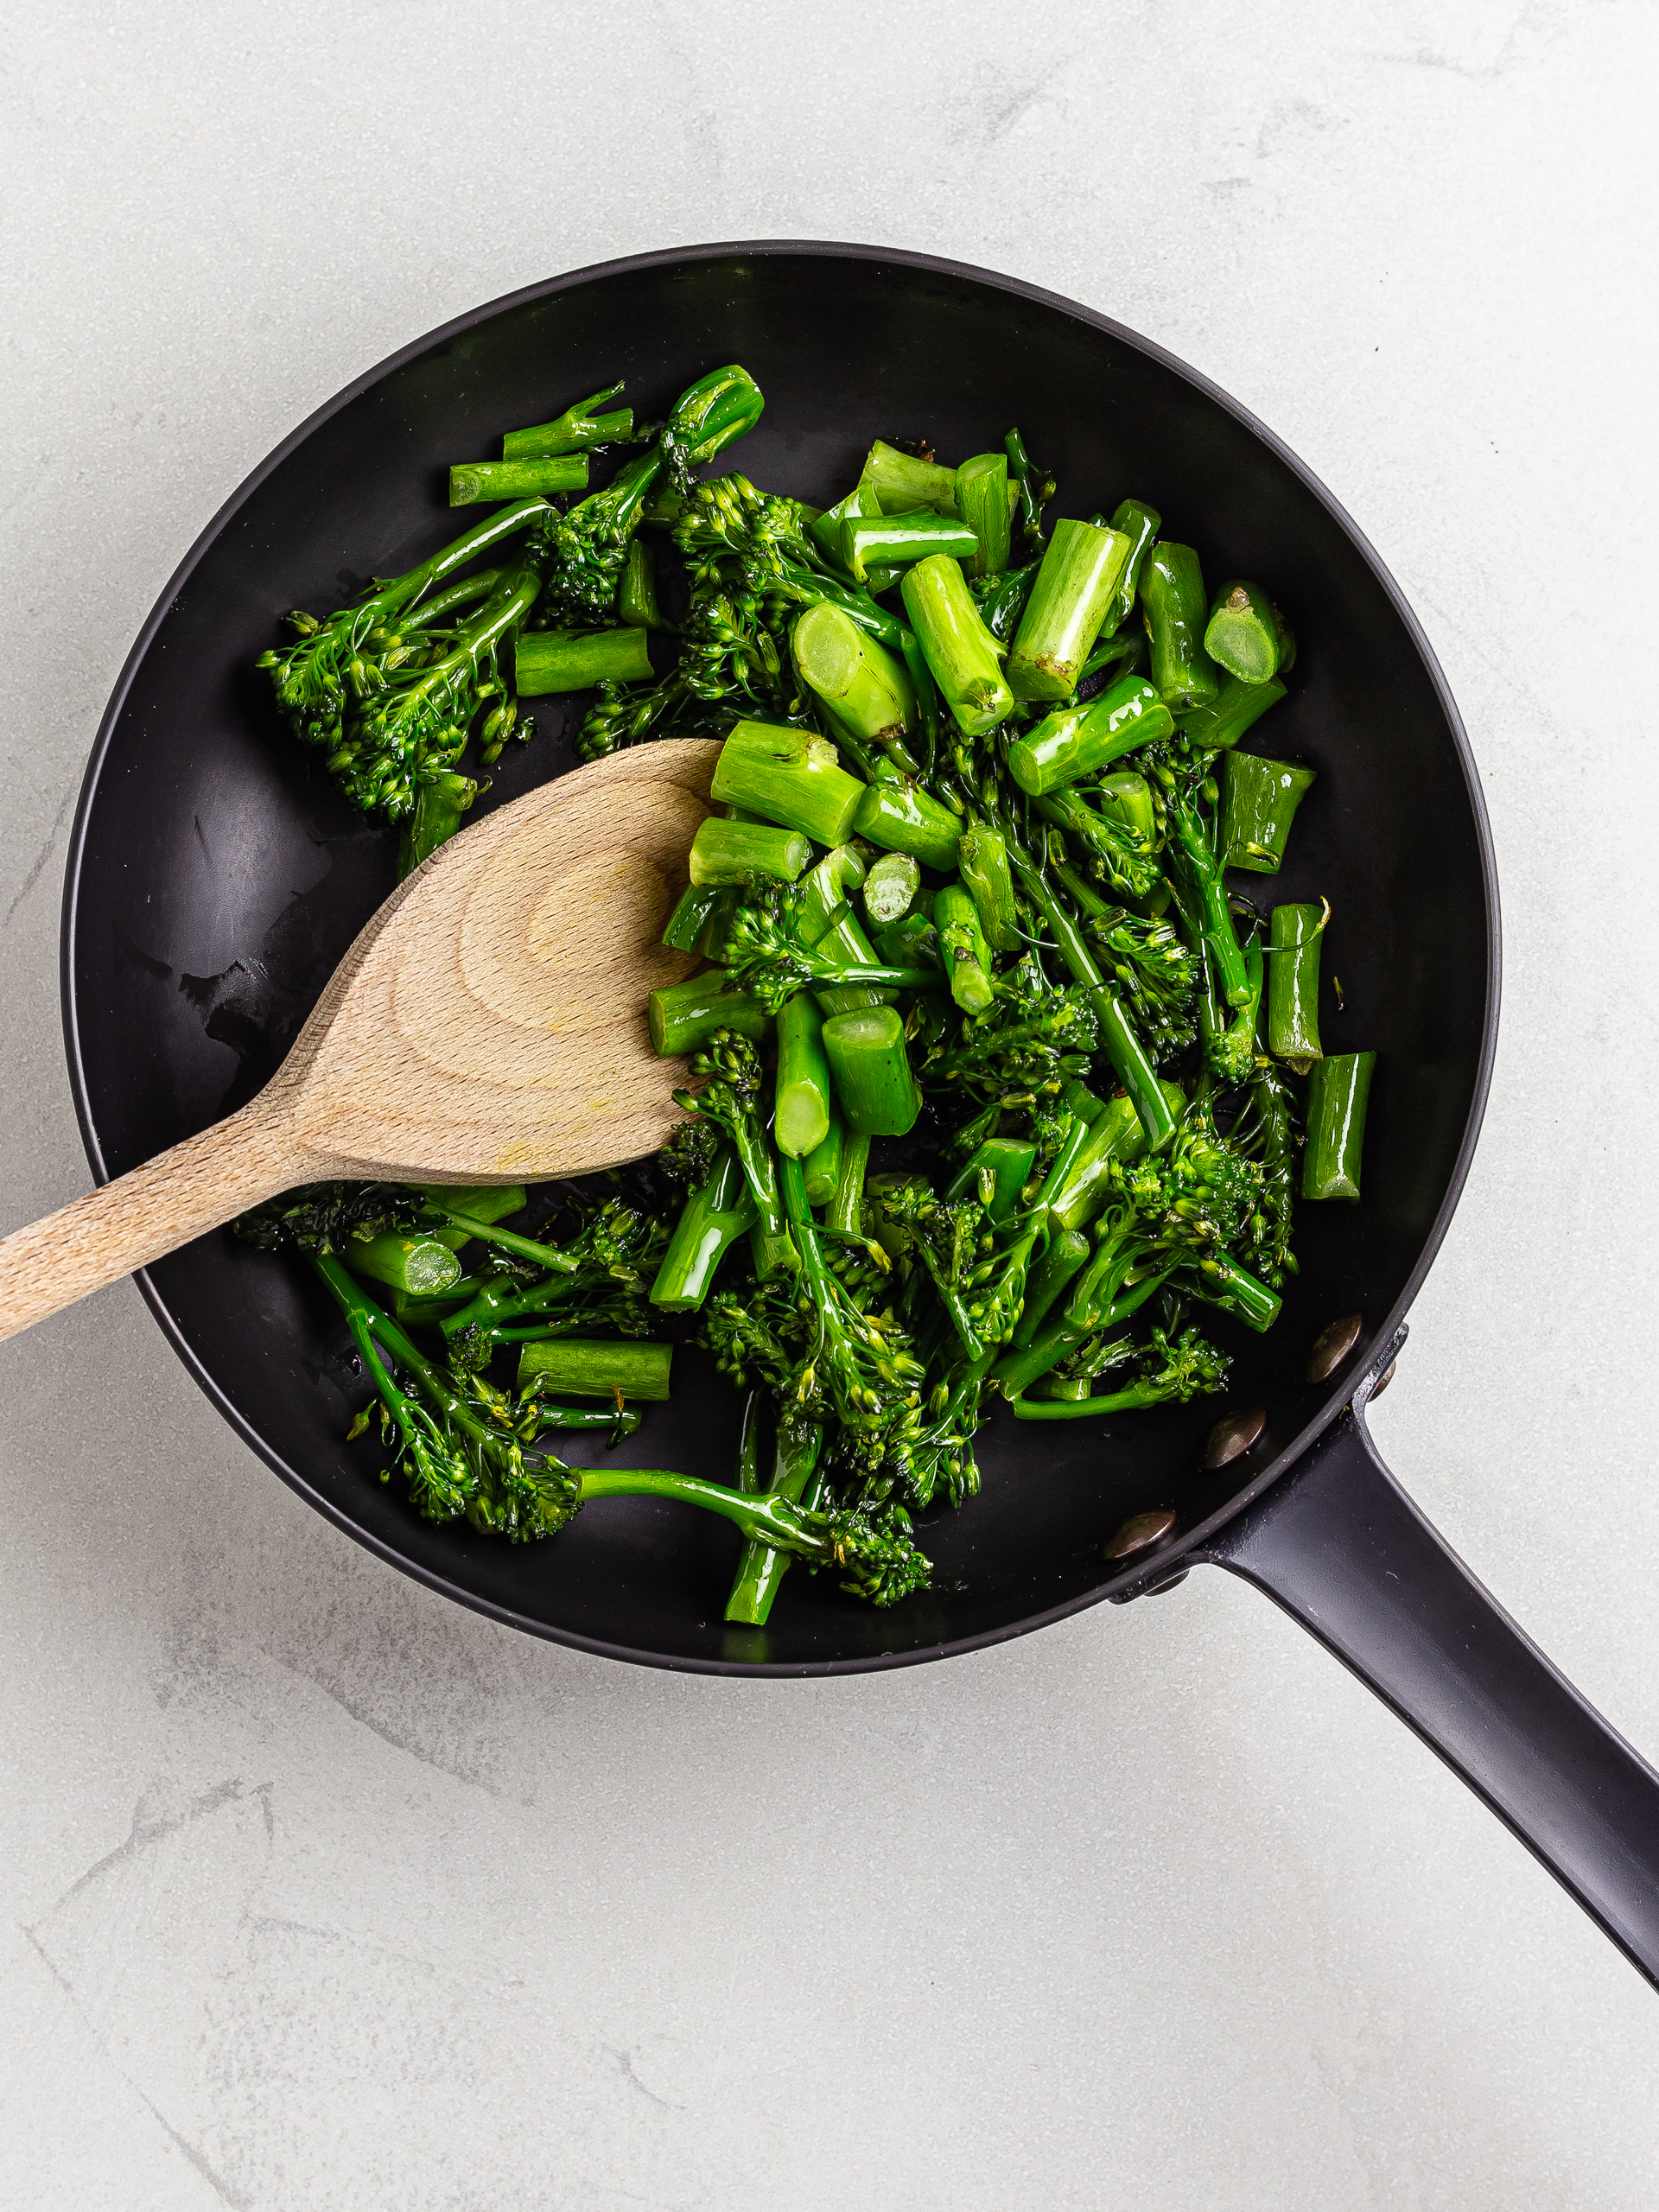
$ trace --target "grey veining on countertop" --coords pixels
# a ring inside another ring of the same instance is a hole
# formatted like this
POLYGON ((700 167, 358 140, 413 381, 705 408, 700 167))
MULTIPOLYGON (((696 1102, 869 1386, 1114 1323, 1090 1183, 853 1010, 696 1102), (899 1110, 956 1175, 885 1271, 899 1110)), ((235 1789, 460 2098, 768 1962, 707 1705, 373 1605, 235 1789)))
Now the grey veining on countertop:
MULTIPOLYGON (((1659 2002, 1475 1800, 1285 1618, 1220 1574, 949 1666, 830 1684, 742 1684, 634 1672, 520 1639, 416 1589, 314 1518, 217 1421, 124 1284, 4 1349, 0 2203, 35 2208, 690 2208, 764 2202, 802 2212, 1135 2206, 1137 2212, 1649 2212, 1659 2158, 1659 2002)), ((1274 426, 1358 519, 1419 611, 1465 713, 1492 812, 1506 906, 1505 1027, 1484 1142, 1376 1431, 1425 1510, 1594 1701, 1649 1752, 1659 1751, 1659 1501, 1653 1454, 1656 718, 1648 634, 1659 500, 1651 133, 1659 14, 1637 0, 1058 6, 571 4, 101 7, 20 0, 6 19, 1 463, 8 828, 0 861, 8 1227, 85 1187, 57 1029, 56 916, 68 819, 99 713, 138 623, 198 529, 278 437, 361 368, 453 313, 558 270, 667 243, 767 235, 874 239, 1004 268, 1112 313, 1196 364, 1274 426)))

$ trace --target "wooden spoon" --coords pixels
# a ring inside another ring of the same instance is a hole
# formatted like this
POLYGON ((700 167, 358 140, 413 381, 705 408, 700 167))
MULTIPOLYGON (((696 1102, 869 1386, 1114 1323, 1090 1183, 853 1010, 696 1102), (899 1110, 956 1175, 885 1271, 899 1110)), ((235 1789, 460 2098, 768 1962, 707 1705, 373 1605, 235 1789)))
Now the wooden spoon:
POLYGON ((336 1177, 479 1184, 553 1178, 620 1164, 657 1150, 682 1115, 671 1096, 684 1066, 654 1055, 645 1020, 646 994, 689 974, 695 957, 665 950, 660 934, 685 876, 686 851, 707 807, 717 741, 668 741, 620 753, 561 777, 468 828, 437 850, 376 912, 342 961, 276 1077, 238 1113, 0 1243, 0 1338, 11 1335, 296 1184, 336 1177))

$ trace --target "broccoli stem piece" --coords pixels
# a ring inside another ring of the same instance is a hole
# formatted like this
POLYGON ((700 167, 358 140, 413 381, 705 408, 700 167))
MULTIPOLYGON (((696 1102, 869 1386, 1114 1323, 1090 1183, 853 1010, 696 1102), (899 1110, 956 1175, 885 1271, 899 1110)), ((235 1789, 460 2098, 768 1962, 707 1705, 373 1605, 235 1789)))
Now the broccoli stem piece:
POLYGON ((1190 797, 1173 791, 1167 798, 1167 818, 1174 833, 1173 855, 1178 880, 1187 893, 1207 956, 1213 964, 1217 985, 1227 1005, 1236 1007, 1249 1003, 1251 994, 1243 954, 1237 937, 1221 869, 1205 824, 1190 797))
POLYGON ((1010 478, 1017 486, 1022 538, 1029 546, 1041 543, 1041 511, 1056 489, 1054 482, 1030 462, 1020 429, 1012 427, 1005 438, 1010 478))
POLYGON ((629 442, 633 431, 633 410, 627 408, 601 413, 607 401, 620 396, 625 386, 620 382, 572 405, 553 421, 506 433, 501 443, 504 461, 551 456, 584 451, 600 444, 629 442))
POLYGON ((997 453, 975 456, 959 465, 957 471, 957 504, 963 520, 976 534, 971 573, 976 581, 1006 570, 1010 554, 1012 508, 1007 454, 997 453))
POLYGON ((874 571, 890 572, 937 554, 971 561, 977 554, 977 536, 969 524, 934 514, 918 512, 878 518, 849 518, 842 523, 841 538, 843 563, 858 584, 869 584, 874 571))
POLYGON ((976 1196, 989 1222, 999 1227, 1009 1218, 1031 1174, 1036 1156, 1036 1145, 1026 1141, 996 1137, 984 1140, 946 1187, 946 1202, 955 1201, 971 1193, 976 1196))
POLYGON ((1065 700, 1075 691, 1084 665, 1101 629, 1113 594, 1128 560, 1131 546, 1128 537, 1090 523, 1067 519, 1056 523, 1007 658, 1007 679, 1016 698, 1028 700, 1065 700))
POLYGON ((980 925, 977 910, 968 892, 954 883, 943 888, 936 897, 933 918, 952 998, 962 1011, 970 1015, 983 1012, 992 1002, 991 955, 980 925))
POLYGON ((1219 844, 1224 867, 1266 874, 1277 873, 1282 860, 1293 820, 1304 796, 1316 780, 1316 772, 1289 763, 1233 751, 1227 753, 1223 770, 1224 794, 1219 844))
POLYGON ((1367 1106, 1376 1056, 1373 1051, 1327 1056, 1314 1064, 1309 1077, 1306 1131, 1301 1192, 1305 1199, 1359 1199, 1361 1166, 1367 1106))
POLYGON ((839 1184, 847 1137, 844 1124, 832 1105, 829 1128, 822 1141, 807 1157, 804 1165, 804 1180, 809 1201, 816 1209, 830 1205, 839 1184))
POLYGON ((1157 1152, 1169 1141, 1175 1123, 1152 1065, 1116 995, 1107 987, 1072 918, 1057 901, 1045 880, 1005 830, 1011 866, 1026 895, 1040 913, 1068 968, 1084 988, 1100 1027, 1101 1041, 1116 1073, 1131 1098, 1149 1147, 1157 1152))
POLYGON ((709 816, 699 825, 689 855, 689 874, 694 887, 745 885, 757 877, 789 884, 798 879, 812 858, 812 847, 807 836, 796 830, 760 823, 732 821, 709 816))
POLYGON ((1268 1039, 1269 1051, 1304 1075, 1322 1055, 1318 1023, 1318 1002, 1321 943, 1329 907, 1288 904, 1272 909, 1269 943, 1271 958, 1268 989, 1268 1039))
POLYGON ((657 1403, 669 1399, 672 1345, 664 1343, 594 1341, 569 1338, 524 1343, 518 1359, 518 1386, 522 1394, 535 1387, 561 1395, 616 1400, 619 1412, 624 1398, 657 1403))
POLYGON ((389 1230, 367 1239, 352 1236, 342 1241, 341 1252, 354 1273, 416 1297, 428 1297, 451 1288, 461 1275, 461 1263, 448 1245, 429 1236, 389 1230))
POLYGON ((658 593, 655 558, 652 547, 643 538, 636 537, 630 543, 618 587, 617 612, 621 622, 645 629, 666 630, 672 627, 662 612, 658 593))
POLYGON ((1151 656, 1151 679, 1165 705, 1173 708, 1203 707, 1214 702, 1220 691, 1220 679, 1203 643, 1208 605, 1198 555, 1192 547, 1160 539, 1151 548, 1144 563, 1139 590, 1151 656))
POLYGON ((681 1057, 705 1045, 720 1031, 730 1030, 756 1040, 766 1036, 772 1020, 760 1002, 747 992, 731 988, 724 974, 715 970, 651 992, 647 1003, 648 1022, 654 1050, 662 1057, 681 1057))
POLYGON ((976 588, 974 596, 984 625, 1000 647, 1006 647, 1012 640, 1041 563, 1035 560, 1017 569, 1010 569, 976 588))
POLYGON ((1015 784, 1033 797, 1044 797, 1084 776, 1094 774, 1123 754, 1170 737, 1176 725, 1149 682, 1129 674, 1090 702, 1053 713, 1008 747, 1007 766, 1015 784))
MULTIPOLYGON (((792 1554, 753 1536, 746 1539, 726 1608, 725 1619, 734 1624, 765 1626, 792 1554)), ((823 1486, 813 1481, 823 1445, 823 1430, 817 1424, 782 1420, 778 1426, 773 1465, 765 1493, 797 1505, 815 1503, 823 1486), (813 1486, 814 1497, 808 1498, 809 1484, 813 1486)))
POLYGON ((835 745, 813 731, 741 720, 733 727, 716 760, 710 794, 715 803, 744 810, 831 848, 841 845, 849 834, 868 786, 842 768, 835 745))
POLYGON ((723 1147, 708 1179, 686 1201, 649 1295, 651 1303, 670 1312, 696 1311, 705 1300, 721 1258, 730 1245, 753 1228, 759 1216, 734 1148, 723 1147))
POLYGON ((837 1180, 826 1217, 826 1228, 843 1236, 861 1236, 863 1197, 871 1141, 869 1135, 849 1128, 844 1141, 837 1180))
POLYGON ((550 696, 588 689, 602 682, 630 682, 652 679, 654 673, 650 658, 648 632, 642 627, 626 626, 589 632, 538 632, 519 637, 515 646, 515 687, 520 696, 550 696))
POLYGON ((497 1246, 524 1260, 531 1261, 551 1273, 573 1274, 580 1263, 563 1250, 500 1227, 497 1222, 482 1216, 469 1214, 433 1201, 432 1210, 442 1213, 447 1220, 465 1235, 497 1246))
POLYGON ((1176 1280, 1201 1299, 1236 1316, 1258 1332, 1265 1332, 1277 1318, 1282 1302, 1279 1296, 1226 1254, 1209 1254, 1191 1262, 1176 1280))
POLYGON ((850 892, 860 888, 867 879, 867 861, 858 849, 851 844, 842 844, 826 853, 800 880, 798 891, 797 918, 800 935, 807 944, 816 946, 846 903, 850 892))
POLYGON ((340 1305, 355 1343, 404 1433, 399 1402, 406 1408, 407 1401, 391 1382, 378 1352, 370 1348, 377 1344, 415 1378, 425 1394, 462 1433, 477 1444, 495 1449, 505 1440, 501 1433, 481 1422, 442 1370, 428 1360, 398 1325, 360 1288, 337 1257, 331 1253, 312 1252, 306 1256, 340 1305))
POLYGON ((663 932, 662 942, 666 948, 688 953, 696 950, 720 895, 718 887, 688 885, 677 900, 663 932))
POLYGON ((451 508, 534 495, 542 496, 588 489, 588 463, 586 454, 558 457, 510 459, 497 461, 451 466, 448 479, 448 503, 451 508))
POLYGON ((822 1041, 823 1020, 810 995, 803 990, 789 1000, 776 1014, 778 1055, 775 1090, 774 1138, 780 1153, 799 1160, 813 1153, 828 1135, 831 1117, 830 1072, 822 1041))
POLYGON ((1132 498, 1121 502, 1110 518, 1112 530, 1129 538, 1129 553, 1107 608, 1103 626, 1106 632, 1116 631, 1132 613, 1147 555, 1162 526, 1159 512, 1132 498))
POLYGON ((865 786, 852 826, 856 834, 885 850, 910 854, 924 865, 948 874, 957 868, 963 824, 962 819, 911 779, 885 777, 865 786))
POLYGON ((873 928, 879 931, 902 918, 910 909, 920 888, 920 868, 915 858, 908 854, 891 852, 883 855, 871 866, 861 890, 866 916, 873 928))
POLYGON ((430 854, 460 830, 463 817, 476 798, 479 786, 474 779, 452 772, 437 776, 416 786, 413 812, 405 817, 400 834, 398 874, 400 881, 419 867, 430 854))
POLYGON ((827 1017, 890 1002, 894 990, 904 987, 893 980, 899 971, 880 959, 849 905, 844 900, 829 917, 813 947, 820 982, 845 976, 862 981, 832 982, 830 988, 817 988, 814 993, 821 1012, 827 1017))
MULTIPOLYGON (((1132 1099, 1123 1093, 1111 1099, 1089 1127, 1084 1144, 1070 1163, 1048 1202, 1052 1218, 1062 1230, 1075 1230, 1086 1226, 1101 1209, 1111 1185, 1113 1161, 1132 1162, 1145 1151, 1145 1137, 1132 1099)), ((1185 1103, 1178 1085, 1165 1085, 1165 1098, 1174 1114, 1185 1103)))
POLYGON ((1230 677, 1212 703, 1179 711, 1176 725, 1187 745, 1197 753, 1211 752, 1234 747, 1269 707, 1286 696, 1286 686, 1275 679, 1259 684, 1249 684, 1230 677))
POLYGON ((911 1071, 906 1050, 903 1022, 893 1007, 885 1006, 837 1014, 824 1023, 821 1037, 842 1109, 849 1128, 859 1135, 895 1136, 907 1135, 920 1113, 921 1096, 911 1071))
POLYGON ((1078 1229, 1061 1229, 1052 1237, 1047 1249, 1029 1276, 1023 1311, 1009 1341, 1015 1351, 1026 1349, 1034 1341, 1045 1319, 1087 1261, 1091 1249, 1088 1237, 1078 1229))
POLYGON ((700 1115, 721 1127, 734 1147, 758 1213, 755 1233, 763 1240, 764 1266, 759 1269, 762 1280, 799 1265, 779 1190, 776 1158, 761 1124, 756 1104, 760 1079, 760 1065, 752 1043, 730 1031, 717 1033, 692 1063, 691 1074, 704 1084, 701 1092, 676 1091, 675 1101, 686 1111, 700 1115))
POLYGON ((918 764, 906 742, 918 727, 916 692, 906 668, 839 607, 823 601, 800 613, 791 632, 791 651, 801 679, 823 701, 838 726, 868 753, 873 748, 887 755, 904 773, 914 772, 918 764))
POLYGON ((1160 1262, 1142 1278, 1122 1289, 1109 1303, 1090 1308, 1081 1319, 1072 1318, 1082 1287, 1075 1289, 1062 1319, 999 1361, 992 1371, 993 1380, 1009 1400, 1019 1400, 1030 1387, 1089 1338, 1127 1322, 1164 1284, 1173 1263, 1160 1262))
POLYGON ((861 481, 873 487, 884 514, 901 515, 926 508, 943 517, 957 517, 957 471, 933 461, 915 458, 879 440, 874 443, 864 463, 861 481))
POLYGON ((958 862, 962 880, 974 901, 987 944, 996 952, 1017 950, 1020 944, 1013 880, 1005 840, 997 830, 982 822, 972 823, 960 836, 958 862))
POLYGON ((1214 598, 1204 639, 1205 649, 1211 659, 1238 681, 1252 685, 1269 682, 1294 663, 1294 638, 1280 612, 1260 586, 1241 580, 1222 585, 1214 598))
POLYGON ((1013 694, 1004 678, 996 640, 982 622, 957 560, 937 553, 906 569, 899 589, 924 658, 959 729, 967 736, 982 735, 1001 722, 1014 707, 1013 694))

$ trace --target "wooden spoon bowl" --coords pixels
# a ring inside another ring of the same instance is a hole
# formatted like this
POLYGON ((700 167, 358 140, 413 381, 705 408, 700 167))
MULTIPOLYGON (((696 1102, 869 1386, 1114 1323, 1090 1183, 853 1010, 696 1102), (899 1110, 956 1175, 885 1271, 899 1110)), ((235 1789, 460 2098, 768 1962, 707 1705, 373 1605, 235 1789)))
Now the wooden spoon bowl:
POLYGON ((683 1065, 654 1054, 645 1020, 647 993, 690 973, 696 957, 663 947, 661 931, 685 879, 686 851, 707 810, 717 741, 687 739, 621 752, 550 782, 465 830, 439 849, 386 900, 353 943, 275 1077, 238 1113, 0 1243, 0 1338, 11 1335, 295 1185, 332 1176, 474 1184, 543 1179, 619 1165, 656 1151, 682 1114, 671 1099, 683 1065))

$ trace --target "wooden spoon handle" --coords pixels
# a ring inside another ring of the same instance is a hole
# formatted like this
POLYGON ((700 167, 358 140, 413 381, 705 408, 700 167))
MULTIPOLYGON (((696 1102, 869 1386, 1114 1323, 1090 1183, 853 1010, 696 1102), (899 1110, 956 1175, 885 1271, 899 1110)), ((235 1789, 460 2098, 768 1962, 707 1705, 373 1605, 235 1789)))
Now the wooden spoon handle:
POLYGON ((242 1211, 317 1173, 319 1161, 303 1154, 263 1099, 257 1099, 223 1122, 0 1241, 0 1339, 7 1338, 229 1220, 242 1211))

